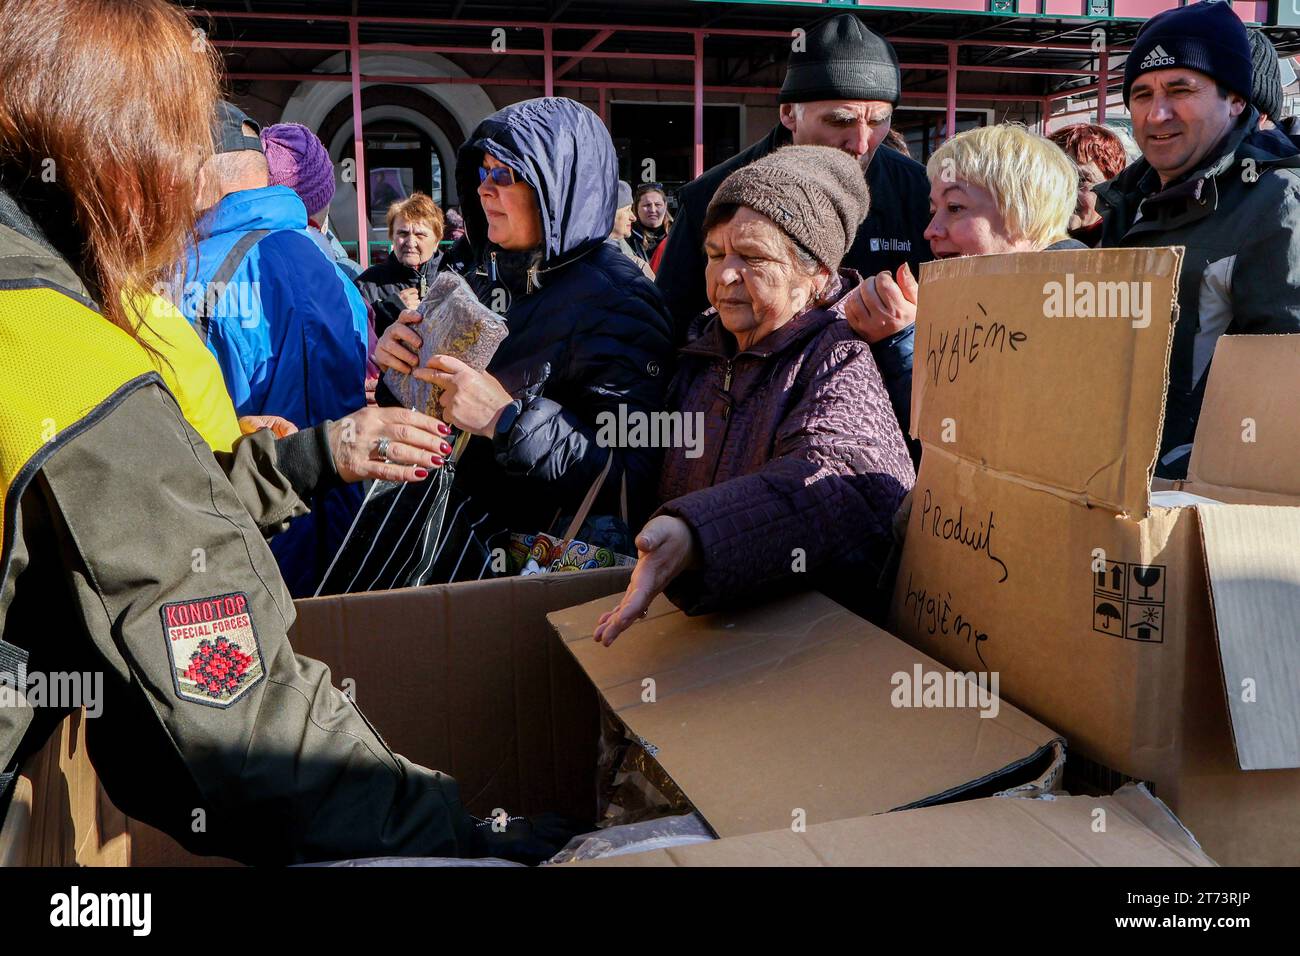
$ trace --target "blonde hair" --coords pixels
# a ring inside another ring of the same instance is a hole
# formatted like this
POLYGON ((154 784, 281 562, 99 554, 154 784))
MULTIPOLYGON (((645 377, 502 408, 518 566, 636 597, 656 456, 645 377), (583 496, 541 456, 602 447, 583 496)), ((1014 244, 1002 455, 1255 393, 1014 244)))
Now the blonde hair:
POLYGON ((1068 236, 1068 221, 1076 206, 1079 179, 1075 165, 1056 144, 1019 124, 1007 123, 967 130, 946 141, 931 156, 927 165, 927 174, 931 181, 963 181, 985 189, 991 194, 1013 238, 1031 241, 1042 248, 1068 236))

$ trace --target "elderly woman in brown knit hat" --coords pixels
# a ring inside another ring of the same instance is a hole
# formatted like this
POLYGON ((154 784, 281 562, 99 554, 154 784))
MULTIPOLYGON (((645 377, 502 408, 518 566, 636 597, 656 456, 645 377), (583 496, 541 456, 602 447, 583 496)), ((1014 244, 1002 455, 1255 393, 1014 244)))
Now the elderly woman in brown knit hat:
POLYGON ((790 146, 729 175, 711 201, 704 222, 707 292, 712 308, 695 319, 669 394, 669 408, 682 417, 680 434, 703 438, 667 450, 659 487, 661 506, 637 537, 638 563, 621 604, 598 620, 593 639, 609 646, 662 592, 691 614, 851 578, 864 590, 873 589, 891 547, 891 518, 916 476, 869 345, 857 338, 836 307, 859 278, 839 265, 868 211, 869 195, 858 164, 843 151, 821 146, 790 146))

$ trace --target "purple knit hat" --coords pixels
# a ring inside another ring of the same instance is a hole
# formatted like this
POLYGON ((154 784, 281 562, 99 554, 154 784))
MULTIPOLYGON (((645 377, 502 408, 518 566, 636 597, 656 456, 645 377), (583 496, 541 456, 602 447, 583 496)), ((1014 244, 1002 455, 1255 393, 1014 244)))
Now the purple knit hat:
POLYGON ((269 126, 261 130, 261 137, 268 166, 270 184, 290 187, 302 200, 309 215, 327 208, 335 193, 333 165, 323 145, 315 133, 301 124, 283 123, 269 126))

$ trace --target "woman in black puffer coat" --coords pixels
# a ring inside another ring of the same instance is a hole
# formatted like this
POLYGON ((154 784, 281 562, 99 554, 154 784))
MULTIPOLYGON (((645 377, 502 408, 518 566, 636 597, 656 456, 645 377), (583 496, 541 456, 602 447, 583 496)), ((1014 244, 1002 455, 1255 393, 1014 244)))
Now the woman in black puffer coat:
MULTIPOLYGON (((611 469, 591 513, 597 516, 619 515, 625 480, 630 527, 639 528, 654 506, 661 449, 597 443, 602 414, 660 412, 672 369, 671 318, 656 287, 619 251, 607 243, 617 206, 617 163, 612 141, 596 114, 567 98, 547 97, 514 104, 483 120, 458 153, 457 180, 474 265, 464 276, 484 303, 503 312, 510 332, 483 374, 444 358, 415 374, 444 386, 442 406, 449 423, 474 434, 457 465, 456 485, 489 505, 491 515, 484 527, 529 533, 554 529, 557 514, 572 515, 612 454, 611 469)), ((382 338, 374 359, 382 366, 408 369, 420 341, 404 322, 398 322, 382 338)), ((621 541, 600 541, 634 554, 629 535, 621 541)))

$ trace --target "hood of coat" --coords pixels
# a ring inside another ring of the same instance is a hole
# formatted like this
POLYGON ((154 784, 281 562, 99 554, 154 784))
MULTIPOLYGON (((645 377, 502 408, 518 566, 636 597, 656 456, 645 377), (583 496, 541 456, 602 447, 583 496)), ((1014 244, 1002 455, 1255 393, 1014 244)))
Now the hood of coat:
POLYGON ((482 121, 460 149, 457 159, 457 183, 465 221, 466 235, 480 261, 489 249, 486 218, 478 194, 478 171, 485 151, 513 169, 535 192, 540 206, 543 242, 542 265, 551 266, 580 257, 604 242, 611 232, 617 205, 617 159, 610 136, 597 115, 574 100, 560 97, 542 97, 510 105, 482 121))

